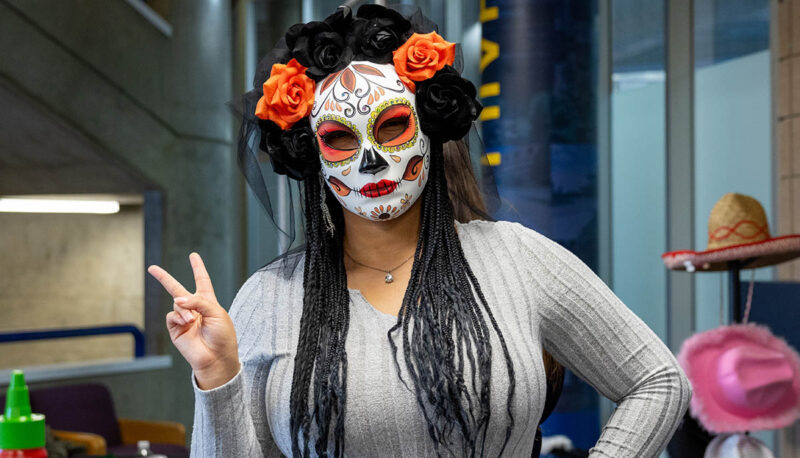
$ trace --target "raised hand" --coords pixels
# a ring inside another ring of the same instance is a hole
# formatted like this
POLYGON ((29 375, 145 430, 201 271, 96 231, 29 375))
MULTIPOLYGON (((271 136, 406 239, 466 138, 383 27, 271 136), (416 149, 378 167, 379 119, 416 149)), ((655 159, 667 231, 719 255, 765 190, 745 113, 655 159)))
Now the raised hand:
POLYGON ((238 348, 235 331, 231 318, 222 306, 217 301, 210 278, 200 256, 193 252, 189 257, 195 278, 196 290, 194 294, 189 292, 167 272, 159 266, 151 265, 148 270, 174 298, 173 310, 166 315, 166 323, 172 342, 193 369, 198 385, 202 389, 211 389, 222 385, 234 377, 239 370, 238 348))

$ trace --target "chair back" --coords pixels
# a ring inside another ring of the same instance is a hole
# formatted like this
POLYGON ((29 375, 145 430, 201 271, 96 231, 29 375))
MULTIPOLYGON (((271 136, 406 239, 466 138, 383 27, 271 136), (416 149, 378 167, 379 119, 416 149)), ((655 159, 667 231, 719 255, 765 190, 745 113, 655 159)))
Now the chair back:
MULTIPOLYGON (((121 445, 121 435, 111 395, 106 386, 101 384, 78 384, 43 388, 30 390, 30 396, 31 408, 33 412, 44 414, 46 424, 54 429, 70 431, 88 432, 100 435, 105 439, 108 446, 121 445)), ((5 393, 1 393, 0 398, 0 405, 5 405, 5 393)))

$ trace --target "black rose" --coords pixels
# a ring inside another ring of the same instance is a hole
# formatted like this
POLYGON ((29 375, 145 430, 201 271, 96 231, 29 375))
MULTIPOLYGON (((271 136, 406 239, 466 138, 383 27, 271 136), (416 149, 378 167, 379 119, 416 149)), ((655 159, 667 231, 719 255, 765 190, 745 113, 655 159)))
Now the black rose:
POLYGON ((417 109, 420 120, 420 126, 423 132, 430 137, 443 142, 463 138, 468 132, 472 123, 478 116, 482 109, 482 105, 476 98, 476 88, 469 80, 463 79, 453 67, 447 65, 433 75, 430 79, 417 83, 416 98, 417 109))
POLYGON ((376 63, 384 64, 392 61, 392 52, 404 43, 413 33, 411 23, 396 11, 376 4, 366 4, 359 8, 356 21, 352 29, 352 33, 355 38, 356 60, 369 60, 376 63))
POLYGON ((314 175, 320 170, 320 162, 314 133, 310 126, 308 119, 305 118, 286 130, 281 130, 274 122, 266 120, 259 120, 261 131, 261 149, 267 153, 275 173, 288 176, 296 180, 302 180, 306 177, 314 175))
POLYGON ((350 8, 346 6, 339 6, 336 11, 323 20, 324 22, 331 26, 332 30, 343 36, 347 35, 350 30, 353 21, 352 12, 350 8))
MULTIPOLYGON (((353 52, 347 44, 343 35, 335 30, 333 26, 327 22, 314 21, 306 24, 296 24, 288 30, 285 37, 287 46, 293 56, 302 65, 308 68, 306 74, 317 82, 329 74, 342 69, 352 60, 353 52)), ((340 28, 340 24, 334 24, 340 28)))

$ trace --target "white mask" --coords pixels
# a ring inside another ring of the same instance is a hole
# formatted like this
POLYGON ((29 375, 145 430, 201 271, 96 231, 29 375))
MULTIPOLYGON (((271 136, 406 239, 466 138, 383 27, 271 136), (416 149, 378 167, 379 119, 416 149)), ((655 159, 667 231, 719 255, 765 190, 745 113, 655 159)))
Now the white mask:
POLYGON ((394 218, 407 211, 420 196, 426 183, 430 161, 430 139, 421 131, 415 107, 415 95, 401 82, 392 64, 378 64, 357 60, 341 71, 330 75, 316 85, 314 106, 311 111, 310 122, 316 134, 320 155, 322 174, 329 187, 345 209, 371 220, 385 220, 394 218))

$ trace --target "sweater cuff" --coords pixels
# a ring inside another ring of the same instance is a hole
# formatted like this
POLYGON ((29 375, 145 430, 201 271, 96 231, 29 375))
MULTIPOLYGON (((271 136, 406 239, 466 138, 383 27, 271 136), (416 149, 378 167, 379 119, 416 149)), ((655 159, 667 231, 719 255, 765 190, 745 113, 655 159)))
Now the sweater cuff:
POLYGON ((198 386, 194 371, 191 374, 191 381, 197 400, 228 398, 231 398, 236 393, 241 391, 242 387, 242 375, 243 365, 240 365, 239 371, 237 373, 234 377, 224 384, 218 387, 207 390, 203 390, 198 386))

